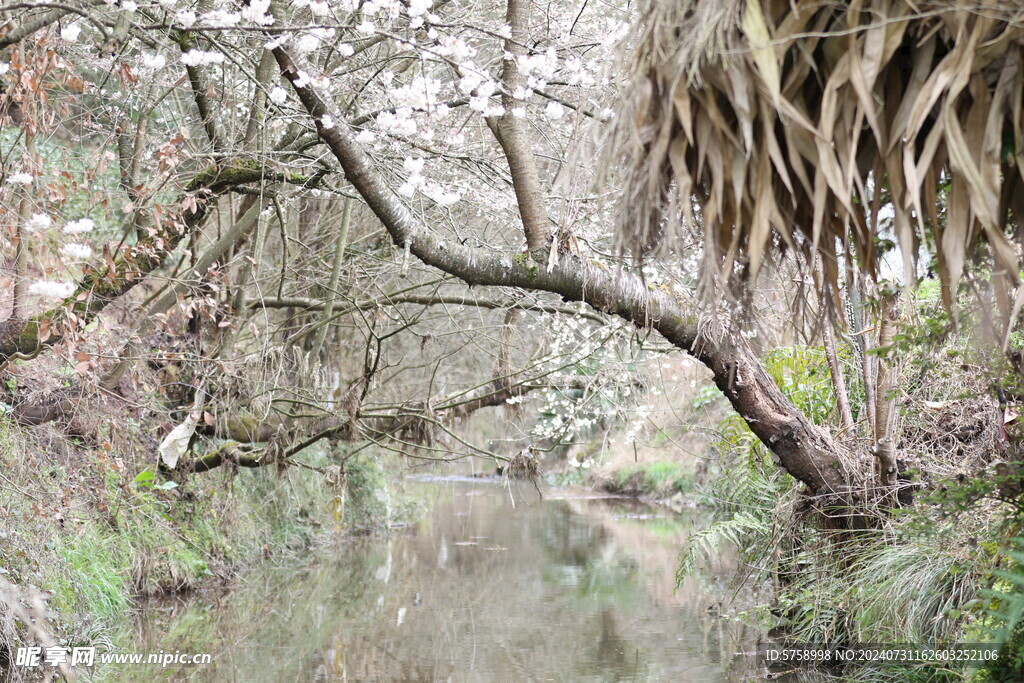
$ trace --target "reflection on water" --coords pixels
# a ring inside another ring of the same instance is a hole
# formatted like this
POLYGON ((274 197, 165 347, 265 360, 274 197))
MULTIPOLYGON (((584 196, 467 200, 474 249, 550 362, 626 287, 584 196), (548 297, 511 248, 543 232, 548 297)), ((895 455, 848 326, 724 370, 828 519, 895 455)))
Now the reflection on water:
POLYGON ((430 512, 418 526, 391 535, 356 539, 299 570, 275 568, 247 575, 242 585, 221 596, 197 595, 177 604, 144 609, 134 651, 213 652, 213 666, 166 672, 174 680, 228 681, 457 680, 732 681, 756 673, 754 659, 735 652, 753 650, 756 635, 738 623, 726 623, 707 613, 712 600, 689 584, 674 592, 674 573, 682 540, 690 530, 690 520, 621 500, 562 497, 540 501, 521 490, 514 505, 508 490, 494 484, 439 482, 419 485, 430 502, 430 512))

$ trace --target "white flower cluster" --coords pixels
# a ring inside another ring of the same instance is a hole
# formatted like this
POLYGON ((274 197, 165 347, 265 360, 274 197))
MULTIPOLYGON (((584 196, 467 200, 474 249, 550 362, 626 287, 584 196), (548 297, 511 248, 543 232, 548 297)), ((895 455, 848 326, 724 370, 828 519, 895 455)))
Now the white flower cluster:
POLYGON ((77 42, 79 36, 83 28, 79 24, 75 23, 62 28, 60 33, 61 39, 69 43, 77 42))
POLYGON ((415 77, 409 84, 393 88, 389 93, 396 104, 400 107, 407 107, 416 111, 426 111, 438 105, 438 97, 444 87, 441 81, 422 74, 415 77))
POLYGON ((432 6, 432 0, 409 0, 407 12, 410 19, 410 27, 414 29, 420 28, 424 23, 424 19, 428 14, 432 6))
POLYGON ((545 115, 552 120, 558 120, 564 115, 565 109, 558 101, 549 101, 545 109, 545 115))
POLYGON ((406 181, 397 190, 398 194, 406 198, 411 198, 418 189, 427 197, 443 208, 453 205, 461 199, 461 194, 456 192, 448 192, 439 184, 427 181, 422 173, 425 165, 425 159, 418 157, 406 157, 403 162, 403 168, 409 174, 406 181))
POLYGON ((306 54, 315 51, 320 45, 320 39, 318 36, 311 34, 305 34, 297 39, 294 44, 297 51, 301 54, 306 54))
POLYGON ((31 231, 42 231, 48 229, 52 224, 52 220, 49 215, 42 213, 33 213, 26 223, 25 228, 31 231))
POLYGON ((64 234, 81 234, 90 232, 94 230, 95 224, 93 220, 88 218, 83 218, 68 222, 63 229, 64 234))
POLYGON ((29 294, 50 299, 63 299, 68 297, 75 291, 75 285, 70 282, 41 280, 32 283, 28 288, 29 294))
POLYGON ((92 248, 88 245, 77 243, 70 243, 63 246, 61 252, 67 257, 74 260, 81 261, 89 259, 93 254, 92 248))
POLYGON ((224 54, 213 51, 206 51, 193 49, 182 54, 181 58, 181 62, 187 66, 203 66, 223 63, 225 59, 224 54))
POLYGON ((280 105, 284 104, 287 99, 287 91, 279 86, 275 86, 270 92, 268 96, 271 101, 275 104, 280 105))
POLYGON ((218 9, 203 14, 201 18, 202 22, 207 26, 213 28, 228 28, 233 27, 239 24, 242 18, 241 14, 233 12, 228 12, 218 9))
POLYGON ((142 58, 142 63, 144 68, 152 70, 158 70, 162 68, 166 65, 166 58, 161 54, 143 53, 142 58))
POLYGON ((567 82, 571 86, 577 86, 590 87, 596 85, 596 80, 594 76, 590 71, 583 60, 576 56, 571 56, 565 60, 565 67, 568 74, 567 82))
POLYGON ((7 177, 6 182, 10 184, 31 185, 34 180, 34 175, 24 172, 18 172, 11 174, 7 177))
POLYGON ((444 207, 448 207, 453 205, 459 201, 462 197, 461 193, 455 192, 448 192, 439 184, 427 182, 420 191, 439 206, 444 207))
POLYGON ((461 39, 453 36, 441 35, 437 37, 437 46, 435 50, 441 56, 449 57, 453 60, 461 63, 470 58, 476 53, 476 50, 461 39))
POLYGON ((397 193, 404 197, 409 198, 413 196, 417 187, 421 186, 425 181, 422 172, 426 161, 420 157, 406 157, 403 162, 403 168, 409 175, 405 183, 398 188, 397 193))
POLYGON ((636 416, 626 431, 622 441, 626 445, 630 445, 635 442, 637 435, 653 412, 650 406, 642 405, 636 408, 635 414, 636 416))
MULTIPOLYGON (((621 423, 634 416, 630 407, 636 402, 628 378, 635 376, 621 371, 624 362, 635 362, 638 358, 623 355, 624 345, 630 345, 630 331, 624 326, 615 323, 598 331, 578 316, 572 317, 541 315, 527 329, 543 328, 549 344, 547 352, 532 369, 533 372, 564 373, 567 368, 588 368, 588 374, 597 385, 584 397, 576 392, 552 389, 540 393, 541 402, 540 417, 530 431, 533 438, 563 442, 587 437, 586 433, 601 423, 621 423)), ((637 420, 631 422, 632 432, 629 437, 633 439, 649 414, 641 410, 637 420)), ((587 460, 579 459, 573 465, 579 467, 587 466, 587 460)))
POLYGON ((409 107, 400 107, 394 111, 384 111, 379 113, 376 118, 376 123, 383 131, 396 135, 400 135, 409 136, 415 134, 417 130, 417 123, 412 117, 412 109, 409 107))
POLYGON ((269 14, 271 0, 250 0, 249 4, 240 11, 243 18, 259 26, 268 26, 273 24, 274 20, 273 16, 269 14))
POLYGON ((330 14, 330 6, 326 0, 312 0, 309 4, 310 13, 315 17, 323 17, 330 14))
POLYGON ((505 110, 503 106, 497 103, 492 103, 490 98, 494 95, 497 89, 497 84, 491 80, 483 80, 476 88, 474 93, 470 100, 469 105, 470 109, 480 112, 486 117, 497 116, 501 116, 505 110))

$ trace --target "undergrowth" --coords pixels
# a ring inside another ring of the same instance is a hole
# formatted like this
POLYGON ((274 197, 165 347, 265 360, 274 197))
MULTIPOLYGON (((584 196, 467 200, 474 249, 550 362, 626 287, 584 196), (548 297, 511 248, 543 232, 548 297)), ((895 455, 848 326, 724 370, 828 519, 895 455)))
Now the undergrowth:
MULTIPOLYGON (((115 641, 138 597, 194 589, 228 582, 239 570, 269 557, 301 551, 334 532, 371 528, 388 522, 392 512, 387 481, 379 464, 369 457, 347 464, 347 479, 329 476, 339 457, 325 450, 310 449, 296 457, 306 466, 238 471, 229 467, 175 480, 153 475, 144 450, 120 452, 107 443, 73 446, 58 434, 23 430, 0 416, 0 568, 4 578, 45 600, 54 639, 67 647, 115 641), (344 520, 333 519, 332 500, 347 500, 344 520)), ((0 660, 6 660, 13 649, 35 639, 23 623, 13 618, 0 619, 0 660)))
MULTIPOLYGON (((739 417, 725 418, 712 445, 716 464, 697 487, 702 501, 717 510, 715 521, 689 538, 679 564, 677 581, 697 571, 726 544, 734 547, 746 566, 741 578, 763 587, 766 598, 756 607, 740 614, 789 642, 806 644, 905 643, 928 644, 964 642, 1007 643, 1003 660, 1011 674, 936 664, 918 667, 871 665, 830 672, 846 680, 981 680, 990 681, 1019 680, 1024 651, 1024 547, 1000 553, 1006 508, 990 500, 975 498, 967 505, 951 506, 948 500, 922 498, 916 505, 882 514, 866 530, 839 536, 807 505, 803 494, 739 417), (1010 665, 1014 652, 1022 660, 1010 665), (1002 563, 1015 568, 995 570, 1002 563)), ((769 354, 765 365, 786 396, 818 424, 834 428, 834 397, 824 356, 819 349, 781 349, 769 354)), ((956 496, 956 485, 935 487, 946 496, 956 496)))

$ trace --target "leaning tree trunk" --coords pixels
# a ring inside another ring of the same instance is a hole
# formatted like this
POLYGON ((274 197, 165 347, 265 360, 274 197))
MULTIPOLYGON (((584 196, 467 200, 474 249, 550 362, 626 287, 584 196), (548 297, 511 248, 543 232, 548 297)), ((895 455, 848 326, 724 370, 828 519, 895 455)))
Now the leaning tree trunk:
POLYGON ((783 395, 744 340, 725 331, 712 332, 697 324, 697 315, 687 311, 677 294, 647 287, 639 277, 595 264, 573 254, 564 255, 557 263, 542 264, 543 249, 527 253, 529 258, 508 258, 441 238, 418 223, 344 126, 323 126, 324 119, 343 119, 303 78, 289 51, 280 46, 272 50, 282 73, 290 82, 324 142, 336 158, 351 183, 384 226, 393 241, 426 263, 473 285, 510 286, 555 293, 570 301, 583 301, 597 309, 623 318, 640 327, 653 327, 675 346, 687 351, 712 370, 715 382, 758 438, 774 453, 783 468, 829 502, 849 501, 854 475, 849 465, 848 452, 827 433, 815 426, 783 395))

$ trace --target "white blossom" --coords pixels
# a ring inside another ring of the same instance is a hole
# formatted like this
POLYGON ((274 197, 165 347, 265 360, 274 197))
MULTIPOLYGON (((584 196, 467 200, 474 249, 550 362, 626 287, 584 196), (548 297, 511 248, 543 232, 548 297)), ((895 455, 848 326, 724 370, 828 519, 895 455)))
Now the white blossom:
POLYGON ((75 287, 73 283, 69 282, 40 280, 33 283, 28 287, 29 294, 52 299, 64 299, 71 295, 74 291, 75 287))
POLYGON ((63 28, 60 33, 62 39, 67 42, 72 43, 77 41, 82 29, 79 24, 75 23, 63 28))
POLYGON ((337 50, 339 54, 343 57, 351 57, 354 53, 354 48, 350 44, 346 43, 342 43, 337 46, 337 50))
POLYGON ((432 0, 409 0, 408 9, 408 15, 411 17, 419 17, 428 13, 432 6, 432 0))
POLYGON ((142 60, 143 66, 149 69, 156 70, 160 69, 166 65, 166 59, 163 55, 159 54, 143 53, 142 60))
POLYGON ((359 33, 366 34, 371 34, 375 32, 376 28, 373 22, 367 19, 357 25, 356 29, 359 33))
POLYGON ((375 139, 375 135, 372 131, 364 129, 358 133, 355 137, 356 142, 363 144, 367 144, 372 143, 375 139))
POLYGON ((78 243, 70 243, 63 246, 62 253, 69 258, 76 260, 83 261, 90 258, 94 252, 89 245, 78 243))
POLYGON ((268 96, 272 102, 278 105, 282 105, 287 99, 287 92, 281 86, 275 86, 270 92, 268 96))
POLYGON ((422 75, 418 75, 408 85, 395 88, 391 93, 394 100, 399 106, 408 107, 413 110, 426 111, 436 104, 443 85, 439 80, 422 75))
POLYGON ((192 26, 196 23, 197 17, 195 12, 191 10, 182 10, 176 13, 175 23, 185 28, 188 28, 192 26))
POLYGON ((240 14, 232 12, 227 12, 223 10, 214 10, 203 15, 202 19, 205 24, 211 27, 218 28, 229 28, 238 24, 242 18, 240 14))
POLYGON ((324 115, 321 119, 321 125, 323 129, 328 130, 333 128, 335 124, 333 118, 328 115, 324 115))
POLYGON ((223 54, 218 52, 194 49, 182 54, 181 61, 187 66, 202 66, 222 63, 225 58, 223 54))
POLYGON ((12 184, 30 185, 34 180, 34 176, 25 172, 17 172, 8 176, 6 182, 12 184))
POLYGON ((297 51, 304 54, 314 51, 319 47, 320 40, 317 36, 308 34, 302 36, 296 41, 295 46, 297 51))
POLYGON ((325 16, 330 13, 330 5, 324 0, 313 0, 309 5, 311 13, 316 17, 325 16))
POLYGON ((411 108, 405 107, 399 107, 394 112, 386 111, 382 112, 376 117, 376 121, 379 127, 384 131, 397 135, 411 135, 417 132, 417 125, 415 119, 412 118, 412 112, 411 108))
POLYGON ((242 17, 258 25, 267 26, 273 24, 274 20, 273 16, 269 14, 270 0, 250 0, 248 6, 242 8, 241 13, 242 17))
POLYGON ((10 68, 8 64, 4 62, 0 62, 0 75, 4 75, 8 72, 10 68))
POLYGON ((415 176, 419 175, 423 170, 425 163, 425 159, 418 157, 406 157, 403 161, 403 167, 410 175, 415 176))
POLYGON ((472 71, 467 71, 464 76, 460 79, 458 86, 460 91, 467 95, 472 92, 477 88, 479 84, 486 79, 474 70, 472 71))
POLYGON ((437 39, 438 43, 437 52, 443 56, 449 56, 454 60, 461 63, 473 56, 475 54, 475 50, 461 39, 451 36, 442 36, 437 39))
POLYGON ((550 101, 545 108, 545 115, 552 120, 558 120, 565 114, 564 107, 558 102, 554 101, 550 101))
POLYGON ((40 231, 45 230, 52 225, 52 220, 50 216, 44 213, 33 213, 26 223, 25 228, 32 231, 40 231))
POLYGON ((137 3, 133 0, 122 0, 120 6, 122 10, 128 13, 133 13, 137 11, 138 7, 137 3))
POLYGON ((461 198, 461 194, 456 192, 447 192, 440 185, 433 183, 429 183, 423 188, 423 193, 429 198, 441 207, 448 207, 458 202, 461 198))
POLYGON ((273 50, 279 47, 287 42, 289 38, 289 34, 280 34, 263 45, 266 50, 273 50))
POLYGON ((91 232, 95 228, 95 224, 93 220, 89 218, 83 218, 68 222, 62 231, 67 234, 79 234, 91 232))

